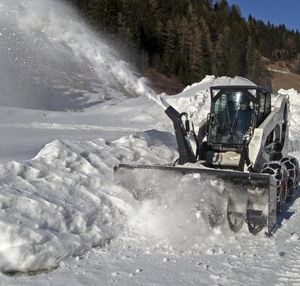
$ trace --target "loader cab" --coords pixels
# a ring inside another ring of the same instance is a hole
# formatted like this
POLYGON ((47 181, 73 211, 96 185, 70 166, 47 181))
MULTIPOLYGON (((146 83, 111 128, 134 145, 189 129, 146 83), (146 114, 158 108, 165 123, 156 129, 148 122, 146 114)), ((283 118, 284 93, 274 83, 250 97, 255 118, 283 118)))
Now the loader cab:
MULTIPOLYGON (((214 156, 220 158, 220 155, 230 151, 236 152, 239 158, 236 168, 241 168, 241 156, 247 148, 247 144, 250 142, 254 129, 260 125, 271 112, 271 100, 270 93, 266 90, 258 86, 254 85, 252 86, 215 86, 211 87, 211 108, 208 117, 207 142, 209 147, 213 152, 214 156)), ((219 160, 217 164, 221 164, 219 160)))
POLYGON ((257 118, 257 127, 264 121, 271 112, 271 94, 268 90, 260 88, 258 89, 257 90, 257 98, 259 106, 259 108, 257 118))
POLYGON ((254 121, 256 110, 256 99, 246 88, 222 87, 213 87, 211 90, 211 106, 209 124, 208 140, 211 145, 222 147, 233 147, 238 148, 243 142, 243 138, 250 129, 254 127, 254 121))

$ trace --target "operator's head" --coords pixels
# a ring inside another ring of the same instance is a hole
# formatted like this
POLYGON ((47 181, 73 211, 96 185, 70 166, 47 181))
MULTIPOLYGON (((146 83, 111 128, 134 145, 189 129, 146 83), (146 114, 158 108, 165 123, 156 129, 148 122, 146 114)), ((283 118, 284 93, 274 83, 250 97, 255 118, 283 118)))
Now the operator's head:
POLYGON ((247 96, 243 95, 242 95, 240 99, 240 109, 242 110, 246 110, 248 107, 250 103, 250 100, 247 96))

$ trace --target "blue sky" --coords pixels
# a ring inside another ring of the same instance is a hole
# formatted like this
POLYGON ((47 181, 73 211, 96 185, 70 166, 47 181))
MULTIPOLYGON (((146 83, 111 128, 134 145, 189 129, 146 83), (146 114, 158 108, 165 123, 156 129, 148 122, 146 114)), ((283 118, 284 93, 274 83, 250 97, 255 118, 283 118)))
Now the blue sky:
POLYGON ((275 25, 284 24, 288 29, 292 29, 300 31, 300 0, 226 0, 230 5, 237 4, 240 8, 243 17, 247 19, 249 14, 258 19, 262 20, 266 22, 268 21, 275 25))

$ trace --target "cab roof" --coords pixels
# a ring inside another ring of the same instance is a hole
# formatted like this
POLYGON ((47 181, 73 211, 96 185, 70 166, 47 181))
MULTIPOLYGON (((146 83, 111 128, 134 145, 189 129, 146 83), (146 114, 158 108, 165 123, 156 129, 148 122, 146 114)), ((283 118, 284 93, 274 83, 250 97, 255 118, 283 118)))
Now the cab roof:
POLYGON ((224 77, 216 78, 211 86, 212 88, 220 86, 238 86, 243 87, 241 86, 248 87, 253 87, 251 88, 257 87, 257 85, 251 81, 247 79, 242 77, 237 76, 233 78, 228 77, 224 77))

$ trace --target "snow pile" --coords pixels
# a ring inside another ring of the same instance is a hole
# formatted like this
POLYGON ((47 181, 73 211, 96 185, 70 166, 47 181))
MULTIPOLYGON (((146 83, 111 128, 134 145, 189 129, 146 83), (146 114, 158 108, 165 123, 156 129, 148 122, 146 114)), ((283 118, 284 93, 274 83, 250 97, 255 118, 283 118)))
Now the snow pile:
POLYGON ((201 90, 197 89, 193 90, 189 90, 184 92, 179 96, 174 96, 167 99, 170 104, 176 108, 179 112, 183 112, 183 111, 187 112, 191 120, 195 126, 195 131, 197 132, 199 126, 204 119, 206 121, 207 115, 210 111, 210 94, 209 90, 201 90))
POLYGON ((186 87, 183 91, 187 91, 187 90, 195 88, 203 90, 209 89, 212 86, 226 86, 230 85, 235 86, 256 86, 256 84, 251 81, 247 79, 242 77, 236 76, 232 78, 226 76, 220 77, 216 77, 213 75, 207 75, 202 81, 198 82, 186 87))
POLYGON ((124 217, 113 203, 118 190, 116 186, 111 185, 113 178, 112 167, 121 160, 125 161, 150 162, 167 162, 175 156, 168 148, 153 145, 142 138, 131 136, 112 143, 108 143, 101 139, 90 142, 67 142, 55 141, 49 144, 32 160, 24 164, 13 162, 0 166, 0 180, 1 184, 0 203, 0 226, 1 230, 0 257, 0 271, 31 271, 56 267, 65 256, 76 256, 81 254, 95 246, 103 245, 119 234, 124 226, 124 217))
POLYGON ((280 89, 277 94, 281 94, 288 95, 290 103, 290 107, 289 122, 290 123, 289 130, 289 140, 290 138, 289 151, 292 152, 296 152, 300 151, 300 146, 299 135, 298 137, 300 130, 299 125, 300 117, 299 113, 300 105, 300 95, 297 90, 293 89, 286 90, 284 89, 280 89))
POLYGON ((180 111, 184 111, 188 112, 191 119, 195 125, 196 129, 201 123, 201 121, 205 120, 207 115, 210 111, 210 87, 213 86, 241 85, 244 86, 255 86, 255 84, 248 79, 237 76, 233 78, 223 76, 223 77, 207 76, 199 82, 186 87, 181 93, 166 100, 173 106, 180 111))

